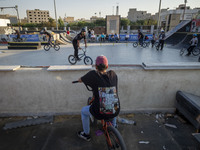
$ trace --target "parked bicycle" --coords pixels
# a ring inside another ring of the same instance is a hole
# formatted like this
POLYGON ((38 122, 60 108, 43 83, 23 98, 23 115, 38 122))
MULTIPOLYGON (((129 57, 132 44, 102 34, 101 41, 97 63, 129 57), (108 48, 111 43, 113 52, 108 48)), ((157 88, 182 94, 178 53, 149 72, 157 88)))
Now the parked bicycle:
POLYGON ((14 37, 12 38, 13 42, 24 42, 28 39, 24 38, 20 38, 14 37))
MULTIPOLYGON (((105 119, 101 120, 101 122, 102 128, 100 129, 104 135, 105 136, 108 149, 109 150, 126 150, 126 146, 124 141, 120 133, 116 128, 112 126, 111 120, 106 120, 105 119)), ((94 99, 89 98, 88 101, 88 105, 91 105, 94 99)), ((88 86, 86 84, 86 88, 90 91, 92 91, 92 89, 88 86)), ((71 83, 79 83, 79 81, 74 81, 71 83)), ((96 124, 95 120, 94 122, 93 120, 92 122, 96 124)))
POLYGON ((47 43, 49 44, 44 45, 44 49, 45 51, 49 51, 51 47, 52 48, 53 47, 57 52, 60 48, 61 47, 57 44, 51 43, 47 43))
MULTIPOLYGON (((191 54, 192 53, 195 57, 196 56, 200 54, 200 48, 196 47, 192 50, 191 54)), ((185 47, 183 47, 180 51, 180 55, 182 56, 186 51, 187 53, 187 48, 185 47)))
MULTIPOLYGON (((133 47, 135 47, 135 48, 139 46, 137 45, 140 45, 139 41, 135 41, 137 42, 133 42, 133 47)), ((145 42, 143 42, 141 46, 144 48, 147 47, 147 43, 145 42)))
POLYGON ((77 63, 77 61, 81 61, 83 58, 83 60, 86 66, 87 65, 92 65, 93 63, 93 62, 92 58, 86 55, 86 51, 87 52, 86 48, 80 48, 80 50, 84 53, 79 54, 78 56, 79 60, 73 55, 69 55, 68 59, 69 63, 73 65, 77 63))

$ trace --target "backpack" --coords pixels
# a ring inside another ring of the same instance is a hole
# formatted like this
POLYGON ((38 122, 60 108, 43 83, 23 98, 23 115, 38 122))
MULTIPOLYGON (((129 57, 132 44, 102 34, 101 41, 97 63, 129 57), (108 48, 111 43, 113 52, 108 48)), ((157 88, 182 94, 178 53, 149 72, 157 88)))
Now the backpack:
POLYGON ((118 97, 116 88, 115 86, 113 87, 100 87, 98 88, 99 96, 100 110, 99 108, 100 114, 109 115, 115 115, 117 116, 119 112, 120 106, 119 98, 118 97))

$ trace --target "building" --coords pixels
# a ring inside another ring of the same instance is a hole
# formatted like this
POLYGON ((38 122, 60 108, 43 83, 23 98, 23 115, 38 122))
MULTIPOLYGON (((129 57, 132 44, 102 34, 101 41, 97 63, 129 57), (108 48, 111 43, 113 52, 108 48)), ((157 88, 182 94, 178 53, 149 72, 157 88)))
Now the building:
POLYGON ((42 10, 37 9, 33 10, 28 10, 26 11, 27 15, 28 24, 29 23, 35 23, 48 22, 50 17, 49 12, 48 10, 42 10))
POLYGON ((143 20, 148 19, 152 16, 151 15, 150 13, 147 13, 147 11, 137 11, 137 9, 135 8, 131 9, 129 9, 128 16, 127 17, 130 21, 135 22, 138 20, 143 20))
POLYGON ((17 16, 9 15, 10 14, 6 14, 4 15, 0 15, 0 19, 9 19, 11 24, 17 24, 18 22, 17 16))
POLYGON ((106 18, 106 34, 116 34, 114 33, 119 34, 120 32, 120 20, 121 16, 119 15, 107 15, 106 18))
POLYGON ((23 18, 25 19, 20 19, 21 21, 21 23, 28 23, 28 21, 26 17, 23 18))
POLYGON ((168 31, 175 27, 182 21, 186 21, 186 20, 190 21, 191 20, 197 15, 200 10, 200 8, 198 8, 190 9, 189 5, 185 10, 185 5, 179 5, 179 7, 173 10, 169 10, 161 13, 160 16, 160 23, 161 27, 165 29, 165 31, 168 31))
POLYGON ((66 24, 73 22, 74 22, 74 17, 64 17, 63 21, 65 22, 63 23, 68 23, 66 24))

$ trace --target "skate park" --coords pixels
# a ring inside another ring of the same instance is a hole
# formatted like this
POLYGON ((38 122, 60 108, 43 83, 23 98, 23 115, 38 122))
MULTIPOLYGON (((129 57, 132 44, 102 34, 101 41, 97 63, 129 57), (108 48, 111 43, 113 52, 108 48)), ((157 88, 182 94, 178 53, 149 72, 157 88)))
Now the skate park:
MULTIPOLYGON (((76 136, 76 129, 81 128, 80 115, 80 108, 86 105, 86 100, 91 96, 91 92, 88 92, 83 84, 79 84, 73 85, 71 82, 79 78, 90 70, 95 69, 94 65, 85 66, 82 60, 73 66, 68 61, 68 57, 74 51, 69 39, 61 33, 57 41, 66 45, 61 45, 59 52, 52 49, 48 51, 44 51, 42 44, 36 50, 28 49, 8 49, 7 45, 0 47, 0 81, 1 85, 0 96, 1 103, 0 107, 1 125, 2 129, 7 122, 26 119, 27 116, 54 116, 54 121, 48 124, 44 124, 33 126, 0 131, 1 135, 0 138, 2 142, 0 149, 36 149, 67 149, 101 149, 106 146, 103 137, 99 137, 95 135, 95 127, 92 131, 93 139, 90 144, 80 141, 76 136), (13 143, 9 147, 8 143, 13 143), (20 139, 17 138, 20 134, 20 139)), ((94 60, 99 55, 106 55, 109 61, 109 69, 113 70, 117 73, 119 80, 119 93, 121 105, 121 112, 120 116, 129 118, 137 121, 137 126, 120 124, 119 129, 124 137, 129 149, 182 149, 186 148, 199 149, 199 144, 192 134, 197 132, 198 129, 190 123, 184 123, 180 121, 176 114, 176 97, 177 91, 181 91, 193 94, 199 96, 200 63, 198 61, 198 56, 180 56, 179 52, 184 43, 188 43, 192 36, 192 33, 182 33, 177 30, 166 42, 163 51, 158 51, 154 48, 148 47, 144 48, 140 47, 134 48, 132 42, 88 43, 87 54, 94 60), (166 127, 167 123, 176 125, 177 128, 166 127), (145 142, 148 144, 139 144, 145 142)))

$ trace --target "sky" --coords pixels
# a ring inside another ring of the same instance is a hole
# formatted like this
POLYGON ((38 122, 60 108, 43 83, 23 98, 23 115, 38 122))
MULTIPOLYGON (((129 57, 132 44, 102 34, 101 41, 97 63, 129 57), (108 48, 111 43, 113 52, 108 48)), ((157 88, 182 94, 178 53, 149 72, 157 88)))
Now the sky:
MULTIPOLYGON (((129 9, 132 8, 137 8, 137 10, 146 11, 149 13, 154 14, 158 12, 160 0, 55 0, 56 4, 57 17, 61 16, 62 18, 66 16, 75 17, 75 19, 85 18, 86 19, 90 19, 91 16, 95 16, 95 12, 97 17, 100 17, 99 12, 101 12, 101 17, 105 17, 107 15, 112 15, 113 13, 113 9, 114 7, 114 12, 116 15, 116 7, 118 4, 119 8, 119 14, 123 17, 127 17, 129 9)), ((55 18, 54 5, 54 0, 0 0, 0 7, 12 7, 18 4, 20 20, 21 19, 25 17, 26 17, 26 10, 32 10, 36 9, 45 10, 49 10, 50 14, 50 17, 55 18)), ((184 4, 184 0, 162 0, 161 3, 161 8, 165 8, 174 9, 180 4, 184 4)), ((187 0, 187 6, 190 6, 191 8, 200 7, 200 0, 187 0)), ((13 9, 3 9, 5 10, 0 10, 0 14, 5 14, 16 15, 16 11, 13 9)))

